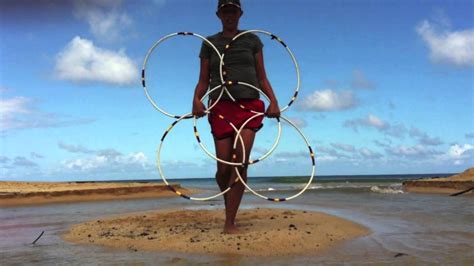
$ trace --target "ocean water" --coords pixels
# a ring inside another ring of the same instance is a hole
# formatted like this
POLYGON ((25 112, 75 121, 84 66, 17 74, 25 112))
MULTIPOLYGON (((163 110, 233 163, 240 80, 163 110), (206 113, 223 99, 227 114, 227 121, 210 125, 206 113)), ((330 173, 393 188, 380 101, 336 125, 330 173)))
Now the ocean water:
MULTIPOLYGON (((372 233, 367 236, 346 242, 340 246, 317 256, 309 254, 291 257, 259 258, 232 256, 196 256, 191 254, 120 251, 94 246, 77 245, 64 242, 58 237, 72 224, 95 219, 105 216, 141 211, 179 208, 186 209, 203 209, 223 208, 223 200, 219 199, 203 202, 189 201, 179 197, 156 199, 77 203, 5 208, 0 209, 0 265, 31 264, 146 264, 179 265, 202 264, 242 265, 258 263, 268 265, 309 264, 346 264, 353 265, 376 264, 404 265, 409 264, 429 264, 474 265, 474 197, 470 195, 451 197, 447 195, 407 193, 402 190, 401 184, 403 180, 446 175, 430 175, 350 176, 333 176, 317 177, 304 194, 290 201, 277 203, 263 200, 249 193, 245 193, 241 208, 281 208, 320 211, 351 220, 370 228, 372 233), (35 245, 30 244, 42 231, 46 232, 35 245)), ((262 177, 249 179, 249 186, 268 197, 287 197, 293 195, 306 185, 307 177, 262 177)), ((201 188, 203 196, 217 193, 215 180, 211 179, 184 179, 176 180, 184 187, 201 188)))

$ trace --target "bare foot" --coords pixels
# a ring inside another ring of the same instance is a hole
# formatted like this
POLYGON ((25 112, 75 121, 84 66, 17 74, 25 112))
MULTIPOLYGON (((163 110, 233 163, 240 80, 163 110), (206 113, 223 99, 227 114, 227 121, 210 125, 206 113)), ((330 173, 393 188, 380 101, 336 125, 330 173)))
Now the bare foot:
POLYGON ((224 234, 239 234, 242 232, 234 225, 236 224, 231 224, 233 225, 225 225, 224 227, 224 231, 223 229, 224 234))

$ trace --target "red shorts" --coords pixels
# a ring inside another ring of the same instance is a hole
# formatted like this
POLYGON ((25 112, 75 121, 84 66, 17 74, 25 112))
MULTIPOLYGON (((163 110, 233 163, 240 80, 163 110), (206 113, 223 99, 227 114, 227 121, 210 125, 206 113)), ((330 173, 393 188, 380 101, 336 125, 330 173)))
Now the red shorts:
MULTIPOLYGON (((244 124, 246 120, 255 115, 255 113, 243 109, 238 105, 241 104, 251 110, 264 113, 265 109, 264 102, 259 99, 241 99, 236 102, 229 99, 220 99, 218 103, 211 109, 211 113, 209 116, 209 121, 212 133, 215 139, 223 139, 229 137, 234 137, 235 131, 229 123, 218 117, 218 115, 222 115, 226 119, 231 122, 238 129, 244 124)), ((245 125, 245 128, 256 130, 260 129, 263 125, 262 123, 264 116, 262 115, 254 118, 245 125)))

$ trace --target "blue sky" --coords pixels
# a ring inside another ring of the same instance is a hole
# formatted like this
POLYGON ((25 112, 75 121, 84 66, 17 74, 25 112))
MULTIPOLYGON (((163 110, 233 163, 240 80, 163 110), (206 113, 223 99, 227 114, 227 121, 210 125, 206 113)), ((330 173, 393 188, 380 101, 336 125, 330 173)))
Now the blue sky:
MULTIPOLYGON (((474 1, 326 1, 299 0, 291 1, 243 1, 244 14, 240 24, 240 29, 261 29, 272 32, 284 40, 295 55, 300 67, 301 85, 298 100, 284 115, 300 126, 315 151, 318 175, 432 173, 459 172, 474 165, 474 1)), ((216 1, 157 0, 153 1, 68 1, 0 1, 0 166, 1 180, 50 181, 160 178, 156 169, 156 151, 163 133, 174 120, 157 112, 145 98, 139 75, 147 49, 162 36, 179 31, 188 31, 207 36, 222 30, 215 14, 216 1)), ((191 37, 176 37, 160 45, 150 58, 147 81, 150 93, 160 106, 174 113, 182 114, 191 111, 191 100, 198 76, 200 39, 191 37)), ((181 122, 171 131, 163 145, 162 162, 165 173, 169 178, 214 176, 215 163, 202 152, 193 136, 191 119, 181 122)), ((251 168, 250 175, 308 175, 311 167, 306 145, 292 127, 283 124, 281 143, 270 157, 251 168)), ((283 47, 265 35, 259 35, 263 42, 267 73, 281 105, 286 105, 293 93, 296 81, 293 65, 283 47)), ((266 119, 264 127, 257 137, 253 156, 257 157, 270 148, 276 135, 276 121, 266 119)), ((198 126, 204 143, 212 151, 213 145, 206 119, 199 119, 198 126)))

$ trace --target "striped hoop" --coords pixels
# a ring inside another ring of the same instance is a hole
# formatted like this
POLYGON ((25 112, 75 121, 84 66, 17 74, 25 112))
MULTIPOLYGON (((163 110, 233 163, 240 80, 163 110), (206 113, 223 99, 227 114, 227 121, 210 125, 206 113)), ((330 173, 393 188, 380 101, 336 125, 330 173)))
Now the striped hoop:
POLYGON ((213 154, 202 144, 197 127, 197 117, 189 113, 181 115, 177 115, 169 113, 159 107, 150 95, 146 86, 146 66, 151 54, 158 45, 168 39, 179 35, 186 36, 193 36, 199 38, 216 52, 220 60, 219 68, 221 84, 207 91, 205 95, 201 98, 201 101, 210 95, 211 92, 220 89, 219 97, 204 111, 207 115, 211 114, 213 108, 219 101, 225 91, 233 101, 237 104, 235 99, 230 93, 227 87, 237 84, 246 86, 256 90, 270 102, 269 97, 260 89, 251 84, 240 81, 227 80, 225 77, 224 64, 225 53, 232 48, 233 42, 243 35, 250 33, 261 33, 270 36, 272 40, 279 42, 287 51, 290 56, 295 68, 297 81, 294 94, 287 105, 280 109, 281 113, 287 110, 293 103, 296 99, 300 88, 300 74, 298 65, 293 54, 287 45, 280 38, 269 32, 261 30, 248 30, 237 34, 225 48, 222 54, 219 51, 211 42, 204 37, 198 34, 189 32, 178 32, 167 35, 155 42, 146 54, 142 69, 142 85, 147 98, 155 109, 167 116, 176 119, 163 134, 157 150, 157 166, 160 175, 169 190, 186 199, 200 201, 209 200, 225 194, 238 182, 242 182, 247 189, 257 196, 264 199, 276 202, 288 201, 297 197, 307 190, 313 180, 315 173, 315 158, 314 153, 308 141, 300 129, 292 122, 288 119, 282 116, 276 118, 278 122, 278 132, 276 140, 268 152, 259 158, 246 160, 245 145, 241 135, 242 131, 251 120, 260 116, 264 116, 265 113, 255 111, 248 108, 241 104, 237 105, 241 108, 254 114, 242 124, 239 129, 230 121, 220 114, 215 114, 218 118, 223 120, 230 125, 236 133, 233 144, 233 152, 232 157, 234 161, 237 157, 237 139, 242 143, 242 162, 228 161, 218 158, 213 154), (164 141, 168 134, 181 120, 190 118, 193 117, 193 125, 194 133, 199 145, 205 152, 209 156, 217 161, 229 165, 234 166, 237 176, 228 187, 215 195, 204 197, 191 197, 171 186, 168 182, 161 166, 161 153, 164 141), (284 198, 271 198, 260 194, 255 191, 245 182, 240 174, 238 167, 245 167, 251 164, 254 164, 268 157, 276 148, 279 143, 281 136, 281 122, 280 118, 296 129, 305 142, 308 147, 312 164, 312 171, 307 184, 303 188, 302 190, 292 196, 284 198))
MULTIPOLYGON (((303 188, 303 189, 294 195, 286 198, 273 198, 267 197, 255 191, 245 182, 240 174, 239 170, 236 167, 235 170, 240 182, 242 182, 245 187, 255 195, 261 198, 271 201, 275 202, 279 202, 288 201, 297 197, 303 193, 310 185, 314 177, 315 171, 315 158, 314 153, 307 139, 298 127, 292 122, 288 119, 283 116, 280 116, 281 119, 285 121, 297 130, 297 131, 303 139, 308 147, 311 160, 312 164, 312 172, 310 177, 307 183, 303 188)), ((239 134, 244 127, 253 117, 251 117, 241 126, 238 132, 239 134)), ((236 146, 236 142, 235 140, 233 145, 234 151, 236 146)), ((237 155, 234 153, 233 158, 237 155)))
MULTIPOLYGON (((239 180, 238 176, 225 190, 224 190, 214 195, 206 197, 193 197, 189 196, 182 192, 172 187, 168 182, 161 166, 161 152, 164 141, 167 135, 174 127, 177 124, 187 116, 192 115, 191 113, 182 116, 173 122, 168 128, 163 135, 161 139, 160 144, 157 150, 157 164, 160 175, 163 181, 166 185, 168 189, 169 189, 178 195, 186 199, 190 200, 203 201, 212 199, 223 195, 229 191, 239 180)), ((230 124, 233 129, 237 132, 237 128, 229 121, 222 117, 222 119, 230 124)), ((243 141, 241 141, 242 145, 243 153, 243 161, 245 161, 245 149, 243 141)))
MULTIPOLYGON (((225 46, 224 52, 221 57, 219 69, 221 82, 225 83, 226 79, 224 77, 226 74, 223 68, 224 66, 225 53, 232 47, 232 43, 237 39, 243 35, 246 34, 255 32, 265 34, 271 37, 272 40, 275 40, 281 44, 287 51, 291 58, 295 68, 297 81, 295 91, 288 104, 282 108, 279 108, 281 113, 287 110, 293 103, 296 99, 298 95, 300 86, 300 73, 298 64, 295 57, 290 49, 285 42, 283 42, 280 38, 273 34, 267 31, 254 29, 256 30, 247 30, 240 33, 233 37, 230 43, 225 46)), ((234 97, 228 92, 227 88, 225 91, 231 100, 235 101, 234 97)))
MULTIPOLYGON (((206 154, 213 159, 220 162, 228 165, 237 166, 243 166, 244 163, 233 162, 224 160, 219 158, 208 150, 205 146, 200 140, 199 136, 199 132, 197 128, 197 120, 195 116, 193 119, 193 124, 195 135, 199 145, 206 154)), ((269 151, 259 158, 254 160, 249 160, 248 164, 252 164, 265 159, 274 151, 279 143, 281 135, 281 124, 279 119, 277 117, 278 125, 278 130, 277 137, 274 143, 269 151)), ((243 109, 256 114, 249 119, 243 124, 246 125, 248 121, 258 116, 265 115, 265 113, 259 112, 254 111, 247 108, 241 104, 238 105, 243 109)), ((235 83, 247 86, 252 88, 257 91, 261 94, 269 101, 271 100, 258 88, 250 84, 243 82, 236 82, 235 83)), ((201 100, 201 101, 215 89, 218 87, 216 87, 207 93, 201 100)), ((226 82, 227 85, 231 85, 235 82, 229 81, 226 82)), ((240 136, 238 137, 241 138, 240 133, 241 131, 239 130, 236 136, 240 136)), ((218 101, 217 99, 216 103, 213 103, 212 108, 218 101)), ((236 137, 233 143, 236 143, 236 137)), ((221 115, 217 114, 220 119, 221 115)), ((225 122, 231 123, 229 120, 225 122)), ((243 143, 242 139, 239 140, 243 143)))
MULTIPOLYGON (((142 68, 142 75, 141 79, 143 88, 146 96, 149 101, 155 109, 167 116, 173 118, 178 119, 184 116, 184 120, 192 117, 192 114, 181 115, 177 115, 169 113, 159 107, 150 95, 146 86, 146 66, 151 55, 155 48, 161 43, 170 38, 178 36, 193 36, 198 38, 202 40, 208 44, 217 54, 221 58, 223 57, 218 50, 209 40, 202 36, 198 34, 190 32, 178 32, 167 35, 156 41, 148 51, 145 57, 142 68)), ((224 90, 221 90, 220 95, 219 93, 218 99, 220 99, 222 95, 224 90)), ((214 105, 212 105, 206 110, 210 110, 214 105)))

